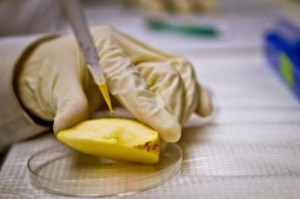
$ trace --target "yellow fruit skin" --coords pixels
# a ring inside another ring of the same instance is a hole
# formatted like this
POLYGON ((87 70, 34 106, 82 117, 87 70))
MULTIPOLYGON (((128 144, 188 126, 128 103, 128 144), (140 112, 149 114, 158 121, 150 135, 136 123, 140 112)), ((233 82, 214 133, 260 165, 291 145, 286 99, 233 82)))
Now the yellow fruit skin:
POLYGON ((136 121, 127 119, 114 118, 112 119, 100 119, 84 121, 69 129, 61 131, 57 135, 57 139, 76 150, 90 155, 108 158, 120 161, 133 162, 148 164, 156 164, 159 160, 159 137, 157 132, 146 126, 136 121))

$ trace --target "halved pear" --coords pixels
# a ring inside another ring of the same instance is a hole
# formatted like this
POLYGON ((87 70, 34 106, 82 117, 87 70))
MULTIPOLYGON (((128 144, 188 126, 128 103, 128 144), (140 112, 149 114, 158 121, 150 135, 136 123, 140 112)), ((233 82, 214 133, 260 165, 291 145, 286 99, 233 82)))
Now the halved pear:
POLYGON ((76 150, 90 155, 108 158, 116 160, 149 164, 156 164, 159 160, 159 137, 157 132, 146 126, 134 120, 116 118, 110 119, 107 118, 103 119, 98 119, 85 121, 80 123, 69 129, 58 132, 57 139, 76 150))

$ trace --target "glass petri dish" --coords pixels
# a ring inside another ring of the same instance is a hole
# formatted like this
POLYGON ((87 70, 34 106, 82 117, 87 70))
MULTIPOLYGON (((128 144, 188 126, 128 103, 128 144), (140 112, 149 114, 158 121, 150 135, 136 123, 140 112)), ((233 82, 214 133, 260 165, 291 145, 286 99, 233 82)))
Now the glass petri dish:
POLYGON ((65 196, 90 197, 95 197, 121 195, 131 194, 149 189, 160 185, 166 182, 181 172, 182 166, 182 152, 179 146, 175 144, 168 144, 160 154, 160 161, 154 165, 148 165, 129 163, 122 163, 98 157, 91 156, 83 154, 63 145, 59 144, 38 152, 33 155, 28 161, 27 165, 29 172, 32 184, 35 187, 54 194, 65 196))

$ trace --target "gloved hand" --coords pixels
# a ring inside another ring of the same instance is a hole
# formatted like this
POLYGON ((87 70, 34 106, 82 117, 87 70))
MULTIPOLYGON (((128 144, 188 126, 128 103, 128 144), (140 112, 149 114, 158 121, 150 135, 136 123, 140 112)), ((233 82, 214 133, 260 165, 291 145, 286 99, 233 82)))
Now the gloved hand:
POLYGON ((216 6, 216 0, 153 0, 149 1, 141 0, 131 0, 131 2, 130 2, 133 6, 138 8, 150 14, 162 14, 167 12, 171 12, 181 14, 191 14, 197 12, 205 12, 215 10, 216 6))
MULTIPOLYGON (((205 91, 198 84, 191 64, 183 58, 154 49, 108 26, 102 26, 91 30, 106 78, 108 88, 113 98, 113 106, 123 106, 140 121, 148 125, 159 132, 162 139, 167 142, 176 142, 181 137, 181 124, 187 120, 194 111, 203 116, 209 115, 212 111, 212 106, 209 98, 205 91)), ((99 90, 86 66, 83 58, 75 40, 73 36, 64 36, 39 44, 24 64, 18 78, 18 91, 21 101, 28 110, 36 116, 47 121, 54 121, 54 132, 56 133, 86 119, 99 108, 103 109, 107 108, 99 90)))

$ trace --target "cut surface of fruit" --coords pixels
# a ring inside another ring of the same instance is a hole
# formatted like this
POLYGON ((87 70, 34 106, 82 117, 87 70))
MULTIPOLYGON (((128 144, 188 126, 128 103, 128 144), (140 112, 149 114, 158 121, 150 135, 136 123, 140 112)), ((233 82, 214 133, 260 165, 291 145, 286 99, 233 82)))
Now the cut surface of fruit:
POLYGON ((156 164, 159 160, 159 137, 157 132, 137 121, 127 119, 115 118, 105 118, 103 119, 98 119, 85 121, 80 123, 69 129, 58 132, 57 139, 72 148, 76 150, 90 155, 108 158, 121 161, 134 162, 149 164, 156 164))

